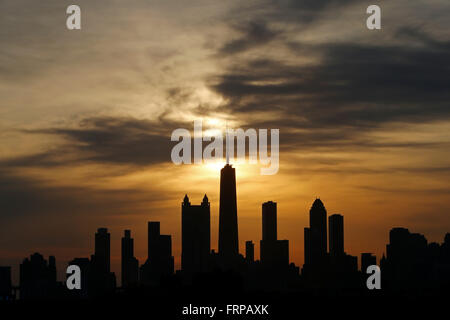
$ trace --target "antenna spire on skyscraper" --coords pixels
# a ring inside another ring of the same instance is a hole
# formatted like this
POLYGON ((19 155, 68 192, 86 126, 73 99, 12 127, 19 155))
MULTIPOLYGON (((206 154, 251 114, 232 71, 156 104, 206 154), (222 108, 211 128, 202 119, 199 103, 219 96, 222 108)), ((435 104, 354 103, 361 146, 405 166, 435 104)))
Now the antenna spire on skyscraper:
POLYGON ((227 120, 226 123, 226 164, 229 165, 229 159, 228 144, 228 129, 227 120))

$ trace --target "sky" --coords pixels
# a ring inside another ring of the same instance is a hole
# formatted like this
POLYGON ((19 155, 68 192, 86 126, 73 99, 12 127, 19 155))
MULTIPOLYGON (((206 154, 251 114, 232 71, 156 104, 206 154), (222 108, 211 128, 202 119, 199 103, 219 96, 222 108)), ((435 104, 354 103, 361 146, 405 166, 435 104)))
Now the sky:
POLYGON ((346 252, 353 255, 371 251, 379 258, 384 251, 390 229, 400 225, 425 235, 429 241, 442 242, 446 232, 450 232, 450 19, 449 0, 419 0, 375 1, 382 9, 382 30, 366 29, 367 8, 373 1, 355 0, 265 0, 231 1, 65 0, 0 0, 0 265, 13 265, 13 277, 17 282, 19 262, 34 252, 56 256, 60 279, 69 259, 91 256, 96 228, 107 227, 111 233, 112 269, 120 275, 120 240, 124 229, 131 229, 135 242, 135 255, 142 264, 146 258, 147 221, 161 221, 161 233, 171 234, 176 268, 180 268, 181 240, 181 203, 186 193, 194 204, 199 204, 206 192, 211 202, 212 249, 217 249, 220 162, 215 165, 174 165, 170 159, 172 131, 178 128, 193 129, 193 121, 201 119, 206 128, 280 129, 280 167, 277 175, 260 176, 259 166, 236 162, 240 253, 247 239, 255 241, 257 259, 261 234, 261 203, 271 200, 278 203, 278 238, 290 240, 290 261, 303 265, 303 230, 309 223, 309 209, 316 196, 321 198, 329 214, 344 214, 346 252), (81 7, 82 30, 66 29, 66 7, 73 3, 81 7))

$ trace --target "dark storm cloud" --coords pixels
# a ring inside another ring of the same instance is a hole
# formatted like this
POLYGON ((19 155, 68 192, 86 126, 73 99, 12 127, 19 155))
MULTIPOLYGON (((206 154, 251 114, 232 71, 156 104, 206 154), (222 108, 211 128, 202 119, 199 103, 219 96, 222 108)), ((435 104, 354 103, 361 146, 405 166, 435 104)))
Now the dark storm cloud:
POLYGON ((143 120, 112 118, 96 118, 84 120, 80 129, 51 129, 42 131, 47 133, 65 137, 69 142, 73 143, 74 148, 82 155, 83 160, 110 163, 127 163, 139 165, 145 165, 170 160, 169 136, 160 131, 161 128, 155 128, 151 122, 143 120))
POLYGON ((183 124, 161 119, 157 121, 142 120, 124 117, 97 117, 83 119, 76 128, 53 128, 23 131, 28 134, 46 134, 64 138, 65 143, 58 147, 38 153, 0 161, 0 167, 46 167, 61 166, 79 163, 89 163, 118 164, 142 166, 171 161, 170 156, 172 146, 177 142, 170 142, 171 131, 184 125, 183 124))
POLYGON ((342 8, 349 4, 357 2, 357 0, 270 0, 269 3, 273 6, 271 11, 272 17, 276 17, 281 20, 289 18, 294 19, 300 24, 312 22, 317 19, 320 13, 329 8, 342 8))
MULTIPOLYGON (((88 215, 94 211, 97 216, 106 215, 112 215, 123 212, 127 208, 132 207, 133 197, 143 193, 142 191, 130 189, 116 190, 103 190, 99 189, 85 188, 78 186, 67 187, 61 186, 51 186, 44 180, 30 178, 0 170, 0 216, 4 224, 8 220, 22 219, 26 216, 31 219, 35 216, 39 216, 42 219, 47 220, 59 217, 66 219, 76 219, 76 215, 88 215)), ((150 202, 152 195, 146 195, 150 202)), ((161 196, 155 194, 155 198, 161 196)))
MULTIPOLYGON (((320 20, 322 14, 329 10, 333 10, 338 14, 341 10, 345 10, 349 4, 361 3, 361 0, 262 0, 257 2, 253 2, 245 5, 241 5, 236 8, 232 9, 227 18, 232 21, 247 21, 250 19, 257 19, 261 21, 268 21, 276 23, 292 23, 303 28, 320 20)), ((363 7, 367 8, 371 3, 367 1, 367 4, 362 3, 363 7)))
POLYGON ((234 28, 244 35, 241 38, 235 39, 225 44, 218 52, 222 55, 230 55, 245 51, 266 44, 277 37, 280 33, 279 31, 271 30, 265 22, 257 21, 252 21, 234 28))
POLYGON ((62 151, 68 147, 62 147, 58 150, 49 150, 42 152, 34 154, 0 160, 0 168, 17 167, 30 167, 34 166, 45 167, 51 168, 52 167, 61 165, 65 160, 60 159, 60 156, 64 154, 67 150, 62 151))
POLYGON ((417 27, 402 27, 397 30, 396 36, 400 38, 406 39, 410 39, 417 42, 431 47, 437 49, 449 50, 450 42, 440 41, 435 39, 417 27))
POLYGON ((296 0, 267 0, 250 7, 247 11, 240 8, 238 13, 233 10, 229 17, 231 20, 231 28, 242 35, 224 44, 218 51, 218 56, 229 56, 263 46, 277 39, 282 40, 289 32, 276 28, 271 27, 271 24, 278 23, 290 23, 291 31, 300 32, 299 28, 305 28, 305 25, 317 21, 321 13, 331 8, 339 10, 356 1, 357 0, 306 0, 302 1, 296 0), (248 15, 243 15, 242 12, 247 12, 248 15), (258 13, 260 9, 262 13, 258 13))
MULTIPOLYGON (((412 123, 448 119, 450 115, 449 65, 450 59, 450 42, 440 42, 428 35, 413 29, 403 28, 398 33, 399 40, 407 37, 414 41, 414 45, 371 45, 352 43, 331 43, 314 46, 302 45, 319 57, 317 65, 292 65, 276 59, 255 60, 251 59, 236 60, 222 75, 211 80, 211 87, 230 101, 226 108, 241 118, 254 111, 267 112, 277 112, 279 116, 267 121, 265 126, 310 129, 330 129, 335 131, 326 133, 330 141, 350 138, 358 132, 372 129, 393 121, 408 122, 412 123)), ((252 125, 256 124, 249 119, 252 125)))
POLYGON ((328 7, 332 6, 341 5, 341 6, 351 4, 349 3, 354 3, 358 0, 270 0, 269 3, 271 3, 276 7, 282 10, 290 11, 295 10, 301 11, 309 13, 318 12, 322 11, 328 7))

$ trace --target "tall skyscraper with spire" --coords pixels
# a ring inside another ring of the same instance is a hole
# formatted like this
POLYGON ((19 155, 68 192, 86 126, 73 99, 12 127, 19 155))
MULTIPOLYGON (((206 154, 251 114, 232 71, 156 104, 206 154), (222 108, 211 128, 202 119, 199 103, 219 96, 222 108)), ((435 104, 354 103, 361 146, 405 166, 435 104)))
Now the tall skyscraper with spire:
POLYGON ((232 259, 238 256, 239 252, 238 243, 238 232, 237 209, 236 186, 236 180, 235 169, 228 163, 221 169, 220 186, 220 195, 219 218, 219 242, 218 247, 219 251, 219 255, 227 259, 232 259))

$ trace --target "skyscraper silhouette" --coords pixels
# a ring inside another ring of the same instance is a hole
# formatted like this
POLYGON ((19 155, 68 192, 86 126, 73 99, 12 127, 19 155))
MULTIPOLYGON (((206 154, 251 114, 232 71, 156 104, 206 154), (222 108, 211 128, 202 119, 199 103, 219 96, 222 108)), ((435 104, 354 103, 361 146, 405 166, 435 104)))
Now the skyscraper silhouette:
POLYGON ((28 258, 24 259, 22 264, 20 266, 20 298, 25 299, 48 298, 55 292, 56 286, 56 266, 54 257, 50 256, 48 263, 40 253, 34 253, 28 258))
POLYGON ((172 239, 171 235, 160 235, 159 250, 159 269, 161 274, 164 275, 169 275, 174 273, 174 258, 172 255, 172 239))
POLYGON ((391 278, 391 284, 398 287, 411 287, 411 279, 415 279, 415 285, 425 282, 424 277, 426 273, 422 268, 426 259, 427 255, 428 242, 424 235, 417 233, 412 233, 406 228, 397 227, 390 230, 389 237, 390 242, 387 244, 386 249, 388 265, 383 270, 384 278, 391 278))
POLYGON ((134 240, 131 236, 131 230, 124 230, 124 236, 122 239, 122 255, 121 259, 122 275, 122 287, 127 287, 135 285, 138 283, 138 268, 139 270, 138 260, 134 256, 134 240))
POLYGON ((152 285, 159 284, 162 276, 173 274, 174 270, 174 259, 172 255, 172 244, 170 235, 160 235, 160 222, 148 222, 148 258, 145 263, 141 266, 141 270, 140 282, 145 285, 152 285))
POLYGON ((236 183, 235 168, 228 164, 227 164, 221 169, 220 188, 219 224, 219 242, 218 247, 220 256, 229 261, 237 258, 239 253, 238 242, 238 231, 237 210, 236 187, 236 183))
POLYGON ((309 227, 305 227, 304 230, 304 264, 306 265, 310 265, 311 263, 311 250, 310 237, 311 239, 310 233, 310 229, 309 227))
POLYGON ((251 241, 246 241, 246 255, 245 257, 247 262, 250 263, 254 262, 254 243, 251 241))
POLYGON ((115 274, 110 271, 110 234, 107 228, 98 228, 97 232, 95 235, 95 252, 92 258, 92 293, 96 295, 98 294, 102 294, 109 291, 114 291, 116 284, 115 274))
POLYGON ((98 228, 97 232, 95 235, 95 258, 96 270, 105 274, 110 272, 110 235, 108 232, 107 228, 98 228))
POLYGON ((309 257, 308 258, 309 262, 313 265, 318 263, 322 263, 324 259, 327 255, 327 212, 324 206, 322 201, 320 199, 316 199, 313 204, 310 210, 310 226, 307 232, 305 229, 305 237, 308 233, 308 239, 305 239, 305 253, 308 252, 309 257), (309 248, 306 248, 307 243, 309 244, 309 248))
POLYGON ((329 217, 329 250, 330 256, 334 257, 339 256, 344 256, 344 227, 343 216, 339 214, 334 214, 329 217))
POLYGON ((277 203, 275 202, 269 201, 262 204, 262 240, 273 241, 277 240, 277 203))
POLYGON ((148 260, 153 261, 151 260, 156 260, 158 256, 160 232, 160 222, 148 222, 148 260))
POLYGON ((49 266, 48 264, 49 270, 49 281, 52 283, 56 284, 57 278, 56 261, 56 260, 55 256, 49 256, 49 266))
POLYGON ((191 204, 187 195, 185 195, 182 205, 182 256, 181 258, 182 270, 188 272, 203 272, 208 270, 208 265, 210 250, 210 204, 205 193, 202 203, 199 205, 191 205, 191 204))
POLYGON ((0 267, 0 301, 12 300, 12 291, 11 272, 11 267, 1 266, 0 267))
POLYGON ((289 240, 277 240, 277 202, 269 201, 262 204, 262 239, 260 242, 260 258, 262 263, 267 267, 287 267, 289 263, 289 240))

